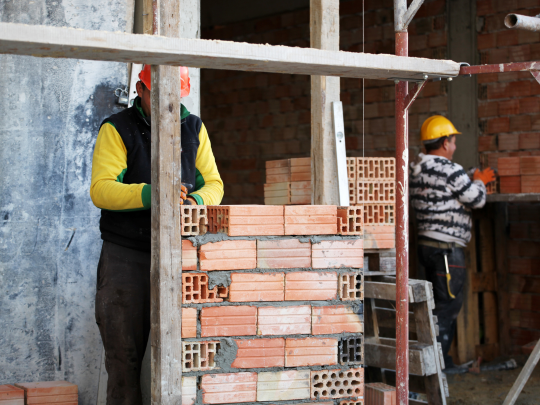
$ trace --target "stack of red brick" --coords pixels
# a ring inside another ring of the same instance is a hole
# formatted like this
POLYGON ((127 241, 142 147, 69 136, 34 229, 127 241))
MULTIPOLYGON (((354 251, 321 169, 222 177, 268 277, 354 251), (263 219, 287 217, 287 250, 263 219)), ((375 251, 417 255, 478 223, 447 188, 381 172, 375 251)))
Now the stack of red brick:
POLYGON ((540 156, 519 156, 515 157, 502 157, 498 159, 498 172, 500 183, 500 193, 507 194, 530 193, 540 193, 540 156))
POLYGON ((265 205, 311 204, 311 159, 309 158, 298 158, 270 161, 266 161, 266 182, 264 189, 265 205))
POLYGON ((209 228, 222 233, 218 238, 210 234, 183 241, 182 339, 183 351, 183 405, 194 404, 199 391, 204 404, 217 404, 255 402, 278 404, 282 401, 311 401, 318 404, 357 404, 363 401, 363 240, 353 236, 337 236, 337 208, 333 206, 227 206, 208 208, 209 228))
POLYGON ((78 389, 77 385, 64 381, 51 381, 47 382, 17 383, 13 385, 0 385, 0 405, 38 405, 43 404, 74 405, 78 405, 78 389))

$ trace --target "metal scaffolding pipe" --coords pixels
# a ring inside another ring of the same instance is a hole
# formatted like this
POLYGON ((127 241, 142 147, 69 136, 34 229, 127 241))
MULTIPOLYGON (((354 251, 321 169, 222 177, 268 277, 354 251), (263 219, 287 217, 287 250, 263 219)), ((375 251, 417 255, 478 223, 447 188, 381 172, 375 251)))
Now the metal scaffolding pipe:
POLYGON ((511 29, 515 28, 537 32, 540 31, 540 20, 539 15, 535 17, 528 16, 516 14, 509 14, 504 18, 504 23, 506 27, 511 29))

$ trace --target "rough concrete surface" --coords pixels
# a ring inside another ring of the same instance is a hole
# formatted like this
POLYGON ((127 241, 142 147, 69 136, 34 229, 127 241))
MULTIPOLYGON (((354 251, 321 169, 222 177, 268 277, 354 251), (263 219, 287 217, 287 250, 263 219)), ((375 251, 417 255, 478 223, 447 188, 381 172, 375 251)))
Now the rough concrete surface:
MULTIPOLYGON (((101 120, 120 109, 115 104, 114 89, 126 81, 126 64, 0 55, 0 83, 3 95, 0 99, 1 118, 0 123, 0 246, 0 384, 44 380, 67 380, 79 386, 79 404, 95 404, 102 346, 94 316, 95 274, 101 246, 98 227, 99 210, 94 207, 89 196, 92 152, 101 120)), ((126 22, 125 0, 0 0, 0 21, 123 32, 126 22)))

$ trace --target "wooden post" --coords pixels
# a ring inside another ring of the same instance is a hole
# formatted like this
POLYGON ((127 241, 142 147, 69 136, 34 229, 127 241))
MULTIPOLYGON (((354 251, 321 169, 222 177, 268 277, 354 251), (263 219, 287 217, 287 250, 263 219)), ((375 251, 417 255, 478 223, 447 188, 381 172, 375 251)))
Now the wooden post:
MULTIPOLYGON (((340 77, 311 76, 311 155, 312 177, 312 204, 321 205, 339 205, 338 178, 336 152, 332 122, 332 102, 340 100, 340 77)), ((310 0, 310 26, 311 48, 339 51, 339 0, 310 0)))
POLYGON ((494 204, 493 210, 495 250, 495 263, 497 275, 497 284, 498 288, 497 293, 498 305, 499 351, 499 355, 509 355, 511 346, 510 331, 510 320, 509 316, 510 310, 509 295, 510 275, 508 271, 508 260, 507 256, 508 250, 508 238, 507 234, 508 216, 508 203, 499 202, 494 204))
MULTIPOLYGON (((181 180, 181 121, 180 117, 181 91, 179 68, 168 66, 152 66, 152 90, 151 94, 152 106, 152 148, 151 152, 152 174, 152 251, 151 284, 151 394, 153 405, 175 405, 181 403, 181 378, 182 374, 181 343, 181 302, 178 298, 182 293, 181 262, 181 227, 180 206, 181 180)), ((180 37, 180 0, 154 0, 154 34, 169 37, 180 37)))

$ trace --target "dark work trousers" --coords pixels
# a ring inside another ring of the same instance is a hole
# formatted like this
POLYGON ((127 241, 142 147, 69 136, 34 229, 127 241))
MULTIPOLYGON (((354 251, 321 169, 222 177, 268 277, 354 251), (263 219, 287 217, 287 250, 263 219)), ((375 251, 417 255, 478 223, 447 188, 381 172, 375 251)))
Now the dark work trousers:
POLYGON ((141 367, 146 348, 150 330, 150 276, 151 256, 150 252, 143 252, 123 247, 104 240, 97 271, 97 287, 95 307, 95 315, 106 353, 105 364, 108 375, 107 392, 107 405, 142 405, 142 398, 140 382, 141 367))
POLYGON ((456 328, 456 321, 464 300, 464 288, 466 270, 464 249, 460 248, 444 249, 418 244, 419 259, 420 263, 425 267, 426 279, 432 283, 433 287, 435 306, 433 313, 438 317, 439 333, 437 341, 441 343, 446 367, 449 368, 453 366, 453 362, 449 352, 456 328), (444 257, 445 253, 447 255, 449 270, 451 277, 450 285, 451 291, 455 298, 450 297, 448 290, 444 257))

